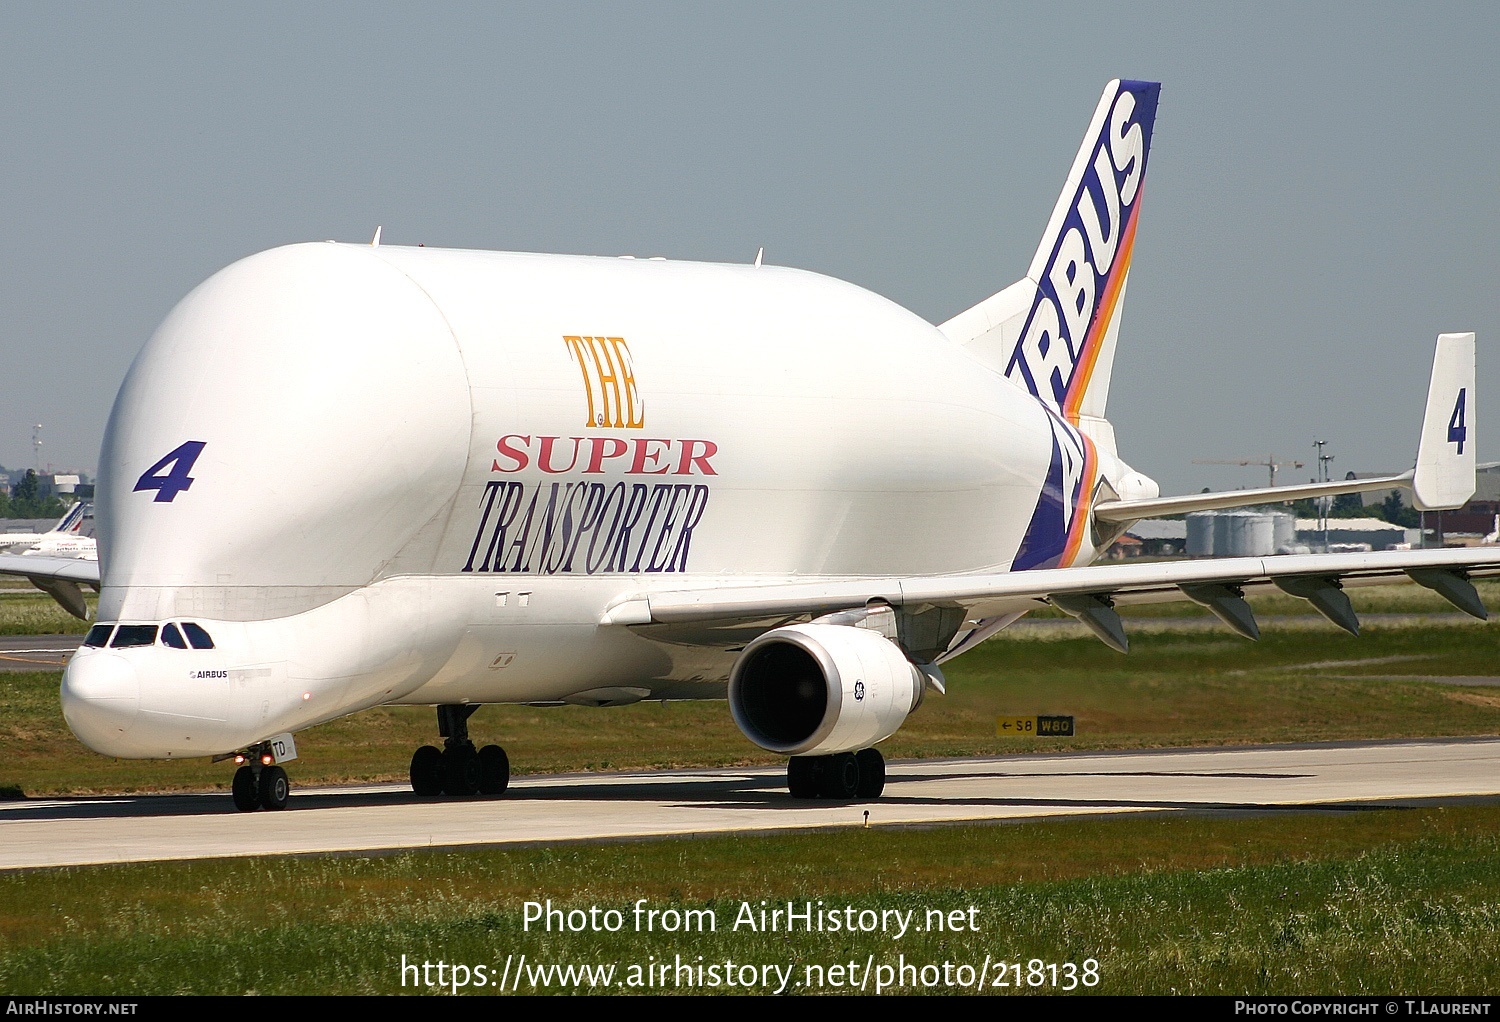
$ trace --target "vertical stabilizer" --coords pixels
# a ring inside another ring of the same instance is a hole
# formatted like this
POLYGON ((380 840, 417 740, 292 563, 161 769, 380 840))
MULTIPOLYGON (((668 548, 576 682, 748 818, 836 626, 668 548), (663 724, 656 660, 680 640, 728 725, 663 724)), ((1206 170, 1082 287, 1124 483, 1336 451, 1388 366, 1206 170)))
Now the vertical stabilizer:
POLYGON ((53 527, 50 531, 53 534, 80 534, 86 517, 92 510, 91 504, 83 501, 79 501, 71 506, 60 520, 53 527))
POLYGON ((1039 398, 1074 423, 1086 426, 1104 417, 1122 303, 1134 245, 1137 220, 1160 87, 1158 83, 1116 80, 1107 84, 1025 279, 941 325, 941 329, 975 356, 1039 398))

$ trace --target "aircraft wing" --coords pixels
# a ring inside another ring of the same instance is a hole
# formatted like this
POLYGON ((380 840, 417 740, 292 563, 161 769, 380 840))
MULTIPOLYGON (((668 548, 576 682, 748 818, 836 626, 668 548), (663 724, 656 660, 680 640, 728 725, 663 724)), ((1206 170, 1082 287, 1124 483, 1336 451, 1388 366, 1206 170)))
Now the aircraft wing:
POLYGON ((79 586, 85 584, 97 590, 100 583, 100 567, 97 559, 64 558, 27 555, 0 555, 0 574, 18 575, 26 577, 35 585, 51 596, 73 616, 87 620, 88 614, 86 600, 79 586))
MULTIPOLYGON (((1470 577, 1500 574, 1500 547, 1234 558, 890 578, 795 580, 748 586, 738 579, 692 589, 636 593, 614 604, 602 616, 605 624, 645 627, 674 642, 732 644, 751 631, 805 616, 856 625, 875 612, 894 611, 896 638, 914 661, 928 664, 958 655, 1030 610, 1051 605, 1078 619, 1109 646, 1124 652, 1129 644, 1115 605, 1188 600, 1203 606, 1240 635, 1257 639, 1259 631, 1245 594, 1278 590, 1309 601, 1322 616, 1355 635, 1360 625, 1343 588, 1414 580, 1476 618, 1488 616, 1470 577)), ((1101 501, 1090 510, 1098 521, 1120 523, 1160 515, 1354 492, 1397 485, 1411 487, 1418 509, 1460 507, 1475 490, 1475 450, 1469 438, 1474 380, 1474 335, 1470 333, 1439 336, 1414 471, 1376 479, 1333 481, 1259 490, 1101 501)))
POLYGON ((700 625, 814 616, 887 605, 909 619, 949 611, 948 638, 938 646, 922 646, 944 658, 954 656, 1026 611, 1051 605, 1077 618, 1105 643, 1123 652, 1129 644, 1115 606, 1188 600, 1205 607, 1242 636, 1258 638, 1258 628, 1244 595, 1278 590, 1307 600, 1328 619, 1356 635, 1360 626, 1343 587, 1394 583, 1410 579, 1439 593, 1460 609, 1483 620, 1487 613, 1469 578, 1500 574, 1500 547, 1291 555, 1105 565, 996 573, 807 581, 755 586, 728 586, 643 593, 613 604, 601 623, 619 625, 700 625))

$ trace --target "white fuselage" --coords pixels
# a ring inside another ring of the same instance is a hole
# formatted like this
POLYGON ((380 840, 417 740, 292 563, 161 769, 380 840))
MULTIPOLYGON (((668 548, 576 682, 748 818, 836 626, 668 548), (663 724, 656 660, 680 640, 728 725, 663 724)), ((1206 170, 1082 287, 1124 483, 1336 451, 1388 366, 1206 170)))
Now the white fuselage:
POLYGON ((307 243, 258 254, 221 271, 185 298, 136 357, 106 430, 98 488, 102 623, 198 622, 213 636, 214 649, 82 648, 69 665, 62 692, 69 725, 93 749, 125 757, 219 754, 379 703, 539 702, 721 697, 737 648, 756 632, 690 637, 600 624, 608 608, 635 594, 703 585, 985 570, 1086 562, 1096 554, 1086 506, 1097 482, 1118 480, 1129 468, 924 321, 879 296, 828 277, 784 268, 307 243))
POLYGON ((47 533, 25 538, 13 543, 8 536, 0 536, 0 552, 6 551, 28 555, 62 558, 97 559, 97 544, 95 538, 61 533, 47 533))

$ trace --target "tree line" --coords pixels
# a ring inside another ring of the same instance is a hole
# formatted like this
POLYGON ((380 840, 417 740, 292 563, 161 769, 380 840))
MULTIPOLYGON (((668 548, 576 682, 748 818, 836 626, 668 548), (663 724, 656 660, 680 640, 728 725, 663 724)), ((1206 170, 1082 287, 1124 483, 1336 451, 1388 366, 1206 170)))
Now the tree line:
MULTIPOLYGON (((1362 518, 1374 518, 1407 528, 1416 528, 1420 526, 1420 511, 1404 503, 1401 490, 1393 490, 1382 502, 1367 505, 1363 504, 1361 494, 1346 494, 1335 496, 1329 514, 1331 519, 1362 518)), ((1298 518, 1316 518, 1319 514, 1316 501, 1310 498, 1291 502, 1290 509, 1298 518)))
POLYGON ((69 505, 56 495, 39 496, 39 481, 34 470, 28 469, 23 478, 13 484, 9 496, 0 490, 0 518, 40 519, 45 518, 61 518, 69 505))

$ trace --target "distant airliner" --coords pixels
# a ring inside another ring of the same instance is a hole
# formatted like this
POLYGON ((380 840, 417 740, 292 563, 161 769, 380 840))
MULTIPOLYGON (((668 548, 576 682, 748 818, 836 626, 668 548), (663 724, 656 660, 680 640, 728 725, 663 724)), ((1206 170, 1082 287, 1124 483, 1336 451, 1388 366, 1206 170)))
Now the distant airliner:
POLYGON ((48 533, 0 533, 0 573, 25 576, 73 615, 85 619, 88 615, 86 602, 78 583, 88 584, 97 591, 99 587, 97 542, 93 534, 93 506, 91 502, 74 503, 48 533), (84 565, 77 564, 80 560, 90 562, 84 565))
POLYGON ((1105 409, 1160 86, 1114 80, 1106 87, 1025 279, 937 327, 883 298, 839 280, 784 267, 333 244, 298 244, 251 256, 210 277, 173 310, 130 367, 105 431, 97 490, 102 583, 97 623, 65 672, 61 697, 68 725, 90 747, 109 756, 234 759, 234 802, 242 809, 284 807, 296 731, 379 704, 435 704, 443 748, 423 745, 411 759, 411 786, 423 795, 503 792, 510 766, 499 745, 474 746, 467 720, 482 703, 620 705, 642 700, 722 698, 750 741, 789 758, 788 783, 795 797, 876 798, 885 766, 876 748, 944 681, 940 666, 1037 607, 1058 606, 1120 651, 1127 641, 1115 604, 1191 599, 1249 638, 1258 632, 1243 593, 1279 587, 1353 632, 1359 627, 1342 587, 1413 579, 1483 617, 1469 574, 1500 570, 1500 550, 1437 550, 1088 566, 1134 519, 1407 485, 1423 509, 1460 506, 1474 490, 1473 334, 1440 337, 1415 471, 1397 477, 1161 498, 1156 484, 1121 460, 1105 409))

